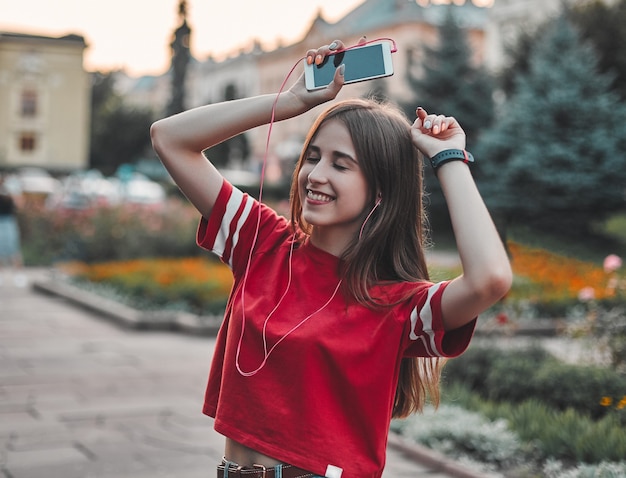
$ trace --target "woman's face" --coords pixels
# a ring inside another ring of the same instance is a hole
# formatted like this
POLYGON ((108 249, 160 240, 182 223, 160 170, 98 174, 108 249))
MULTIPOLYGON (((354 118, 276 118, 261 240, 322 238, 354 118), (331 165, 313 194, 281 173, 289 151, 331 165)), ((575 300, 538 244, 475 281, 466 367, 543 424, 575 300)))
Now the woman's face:
POLYGON ((351 241, 361 226, 369 197, 366 179, 360 167, 350 135, 345 125, 340 120, 329 120, 320 127, 310 144, 298 175, 299 194, 302 205, 302 215, 306 222, 314 226, 314 235, 319 234, 330 235, 336 240, 351 241))

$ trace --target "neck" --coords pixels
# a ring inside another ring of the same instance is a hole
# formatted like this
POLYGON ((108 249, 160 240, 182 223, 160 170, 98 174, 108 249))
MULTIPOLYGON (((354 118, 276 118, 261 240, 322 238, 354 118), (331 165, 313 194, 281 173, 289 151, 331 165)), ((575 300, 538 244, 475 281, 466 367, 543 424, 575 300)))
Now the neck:
POLYGON ((341 257, 351 241, 351 238, 345 236, 345 231, 335 231, 324 228, 314 227, 310 237, 311 243, 316 247, 324 251, 337 257, 341 257))

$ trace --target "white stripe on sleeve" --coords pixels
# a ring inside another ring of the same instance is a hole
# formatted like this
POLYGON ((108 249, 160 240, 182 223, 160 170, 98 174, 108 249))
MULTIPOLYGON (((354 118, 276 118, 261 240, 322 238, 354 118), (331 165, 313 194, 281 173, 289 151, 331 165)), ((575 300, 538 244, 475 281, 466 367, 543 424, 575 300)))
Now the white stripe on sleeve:
POLYGON ((232 270, 232 260, 234 251, 239 239, 239 234, 241 229, 247 220, 249 215, 252 208, 253 201, 251 197, 247 196, 245 205, 240 217, 237 223, 236 229, 233 235, 232 243, 232 247, 229 260, 229 265, 232 270))
POLYGON ((223 257, 227 241, 230 234, 230 226, 240 207, 240 205, 244 198, 243 193, 236 188, 232 188, 231 196, 228 200, 222 220, 214 242, 213 251, 216 254, 220 257, 223 257))
POLYGON ((417 307, 412 310, 410 317, 411 324, 410 339, 413 340, 422 339, 427 347, 435 355, 440 355, 440 354, 436 347, 435 338, 435 334, 433 328, 433 316, 431 304, 432 298, 442 285, 442 283, 438 283, 431 286, 428 290, 427 298, 425 303, 421 310, 417 311, 417 307), (418 319, 420 319, 422 324, 422 329, 424 333, 428 338, 429 344, 426 343, 425 337, 418 336, 415 332, 418 319))

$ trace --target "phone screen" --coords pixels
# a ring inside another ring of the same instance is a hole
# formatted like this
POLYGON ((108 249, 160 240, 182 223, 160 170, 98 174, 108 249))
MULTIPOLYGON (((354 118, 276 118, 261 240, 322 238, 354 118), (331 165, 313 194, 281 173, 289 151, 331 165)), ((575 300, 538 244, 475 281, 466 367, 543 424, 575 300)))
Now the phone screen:
POLYGON ((316 65, 313 69, 315 87, 327 86, 333 79, 336 68, 345 63, 345 70, 344 77, 346 82, 349 82, 365 78, 381 76, 385 76, 385 64, 383 56, 382 44, 375 44, 366 47, 351 49, 332 55, 326 57, 323 63, 316 65))

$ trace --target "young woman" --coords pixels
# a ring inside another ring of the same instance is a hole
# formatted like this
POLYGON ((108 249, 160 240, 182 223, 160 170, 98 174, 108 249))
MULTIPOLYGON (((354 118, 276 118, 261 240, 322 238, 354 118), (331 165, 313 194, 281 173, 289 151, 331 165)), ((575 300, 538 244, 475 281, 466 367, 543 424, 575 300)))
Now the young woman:
MULTIPOLYGON (((339 101, 322 114, 309 132, 293 178, 290 221, 228 184, 202 152, 234 135, 270 122, 275 105, 275 121, 286 120, 334 98, 343 86, 342 67, 325 90, 307 91, 302 76, 288 91, 200 107, 156 122, 151 129, 154 148, 181 190, 202 215, 197 238, 199 245, 215 253, 232 268, 235 281, 217 342, 203 412, 215 419, 215 429, 226 437, 224 457, 217 476, 366 478, 382 476, 390 420, 421 410, 427 395, 437 403, 441 360, 460 355, 469 344, 477 315, 495 303, 510 289, 511 272, 506 253, 468 169, 464 132, 454 118, 430 114, 418 107, 413 124, 393 107, 366 100, 339 101), (433 160, 449 209, 464 273, 453 280, 435 284, 429 281, 424 256, 424 217, 422 197, 422 167, 417 150, 433 160)), ((343 43, 338 41, 307 53, 307 62, 319 62, 343 43)))

